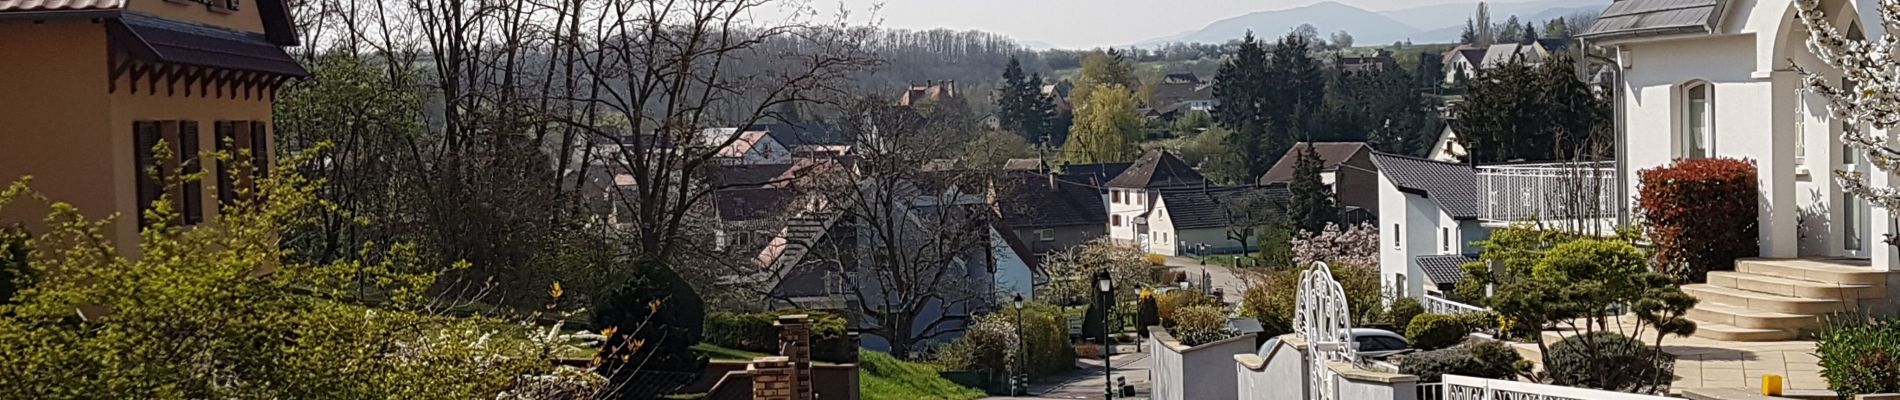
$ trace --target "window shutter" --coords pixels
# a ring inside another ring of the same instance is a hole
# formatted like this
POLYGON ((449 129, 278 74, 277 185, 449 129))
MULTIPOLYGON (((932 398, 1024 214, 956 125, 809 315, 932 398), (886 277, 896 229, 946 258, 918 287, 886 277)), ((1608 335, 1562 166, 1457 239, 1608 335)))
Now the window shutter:
MULTIPOLYGON (((199 125, 197 121, 179 121, 179 153, 177 157, 184 174, 196 174, 201 171, 200 162, 201 146, 200 142, 199 125)), ((181 206, 182 217, 184 225, 195 225, 203 221, 202 186, 202 179, 193 179, 182 183, 181 206)))
MULTIPOLYGON (((233 157, 237 154, 236 149, 236 121, 217 121, 214 127, 214 131, 215 149, 225 157, 233 157)), ((220 205, 229 205, 234 203, 237 199, 235 190, 236 186, 226 161, 221 158, 216 163, 215 177, 220 205)))
POLYGON ((269 176, 271 150, 268 144, 266 123, 262 121, 250 121, 250 149, 252 153, 257 178, 264 178, 269 176))
POLYGON ((141 230, 151 224, 143 212, 150 209, 155 201, 159 198, 162 188, 158 174, 162 175, 163 169, 157 162, 153 150, 160 140, 160 124, 155 121, 138 121, 133 123, 134 137, 134 147, 133 152, 135 161, 137 220, 141 230))

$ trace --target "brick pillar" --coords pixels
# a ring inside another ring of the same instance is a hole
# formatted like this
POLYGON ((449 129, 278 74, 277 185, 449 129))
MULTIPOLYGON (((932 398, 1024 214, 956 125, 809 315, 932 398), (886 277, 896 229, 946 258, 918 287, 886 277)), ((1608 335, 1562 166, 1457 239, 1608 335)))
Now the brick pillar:
POLYGON ((797 369, 784 357, 773 356, 756 358, 747 367, 747 372, 752 381, 752 399, 757 400, 796 400, 794 387, 796 383, 797 369))
POLYGON ((812 400, 814 396, 811 374, 811 339, 809 315, 798 314, 781 316, 775 323, 778 331, 780 346, 780 355, 787 359, 795 370, 796 384, 792 400, 812 400))

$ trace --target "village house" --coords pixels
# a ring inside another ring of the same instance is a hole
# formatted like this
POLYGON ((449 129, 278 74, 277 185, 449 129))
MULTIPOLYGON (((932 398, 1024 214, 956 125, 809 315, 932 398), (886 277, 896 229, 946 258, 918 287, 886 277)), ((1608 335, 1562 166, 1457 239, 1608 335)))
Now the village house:
MULTIPOLYGON (((1803 92, 1803 77, 1790 64, 1814 71, 1829 70, 1805 48, 1806 29, 1798 20, 1791 0, 1626 0, 1613 3, 1581 38, 1614 54, 1619 190, 1636 194, 1639 172, 1685 158, 1723 157, 1749 160, 1757 166, 1760 181, 1759 236, 1760 256, 1779 260, 1744 260, 1735 271, 1713 271, 1706 284, 1685 285, 1684 291, 1702 300, 1689 315, 1700 324, 1696 335, 1731 340, 1779 340, 1793 338, 1813 327, 1814 315, 1888 305, 1900 283, 1894 276, 1895 248, 1880 240, 1895 232, 1893 213, 1846 194, 1831 178, 1832 171, 1874 172, 1866 157, 1846 151, 1839 139, 1846 126, 1828 114, 1824 98, 1803 92), (1866 287, 1856 295, 1816 296, 1805 287, 1866 287), (1785 291, 1764 290, 1765 285, 1797 289, 1785 291)), ((1820 0, 1820 9, 1847 37, 1879 39, 1878 2, 1859 0, 1820 0)), ((1872 184, 1891 187, 1897 181, 1886 174, 1871 174, 1872 184)))
POLYGON ((1311 146, 1322 161, 1320 176, 1322 182, 1332 190, 1342 215, 1351 216, 1363 211, 1366 215, 1375 216, 1379 213, 1378 183, 1378 170, 1371 158, 1372 148, 1363 142, 1298 143, 1280 158, 1258 181, 1262 185, 1288 184, 1296 179, 1296 169, 1299 155, 1311 146))
MULTIPOLYGON (((254 163, 268 166, 272 145, 272 102, 284 82, 309 74, 282 49, 299 41, 284 1, 193 0, 92 0, 88 1, 0 1, 0 51, 10 62, 0 63, 0 127, 0 182, 33 176, 33 188, 58 201, 69 203, 94 219, 119 216, 105 233, 123 249, 134 248, 140 227, 150 224, 140 212, 168 193, 180 215, 175 224, 192 225, 215 221, 221 203, 236 200, 240 186, 250 184, 248 177, 229 174, 232 165, 203 156, 211 151, 255 154, 254 163), (205 180, 185 183, 168 191, 161 177, 141 172, 154 165, 162 173, 211 171, 205 180), (153 149, 161 142, 169 145, 171 156, 160 160, 153 149)), ((2 218, 17 221, 39 221, 46 211, 43 207, 10 207, 2 218)))
POLYGON ((1209 184, 1205 178, 1184 161, 1167 151, 1154 151, 1133 163, 1128 169, 1106 183, 1109 190, 1109 238, 1121 243, 1139 245, 1146 249, 1154 242, 1172 240, 1172 232, 1152 232, 1147 217, 1155 208, 1164 190, 1198 188, 1209 184))
POLYGON ((1480 221, 1475 170, 1472 166, 1376 152, 1370 157, 1378 170, 1378 196, 1380 203, 1380 276, 1392 298, 1425 296, 1463 279, 1462 269, 1446 269, 1444 256, 1463 258, 1476 252, 1473 242, 1488 238, 1491 230, 1480 221))
POLYGON ((1106 236, 1108 213, 1097 186, 1078 182, 1082 177, 1031 171, 1011 171, 1005 175, 999 194, 1008 198, 998 204, 1004 221, 1018 238, 1025 242, 1030 252, 1039 258, 1047 253, 1067 249, 1106 236))

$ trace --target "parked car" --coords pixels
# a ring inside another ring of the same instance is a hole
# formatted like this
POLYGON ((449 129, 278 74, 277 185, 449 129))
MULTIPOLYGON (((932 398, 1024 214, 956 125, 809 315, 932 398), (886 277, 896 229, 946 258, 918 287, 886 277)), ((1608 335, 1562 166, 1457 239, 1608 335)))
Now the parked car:
POLYGON ((1366 328, 1355 328, 1350 332, 1357 347, 1358 355, 1365 358, 1381 359, 1395 355, 1407 353, 1414 351, 1406 340, 1404 336, 1390 331, 1366 328))

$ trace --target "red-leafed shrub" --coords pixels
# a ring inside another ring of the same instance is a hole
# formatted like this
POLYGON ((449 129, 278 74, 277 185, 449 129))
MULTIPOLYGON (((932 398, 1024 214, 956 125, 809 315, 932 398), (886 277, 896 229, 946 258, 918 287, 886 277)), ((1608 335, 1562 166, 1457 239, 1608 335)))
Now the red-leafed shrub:
POLYGON ((1641 214, 1646 221, 1647 233, 1654 244, 1656 261, 1665 271, 1688 282, 1704 282, 1710 270, 1732 270, 1735 259, 1759 255, 1758 220, 1759 196, 1756 167, 1752 161, 1732 159, 1683 159, 1671 165, 1640 171, 1640 198, 1641 214))

